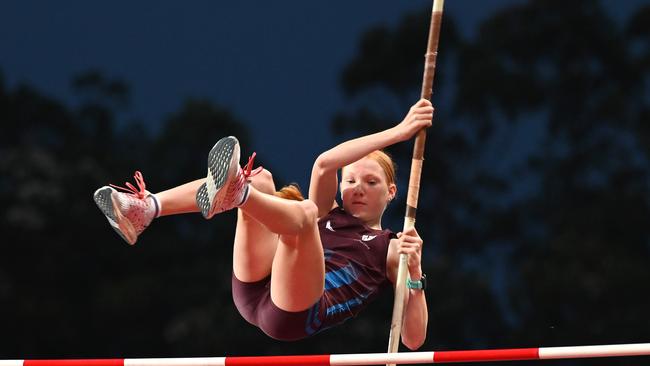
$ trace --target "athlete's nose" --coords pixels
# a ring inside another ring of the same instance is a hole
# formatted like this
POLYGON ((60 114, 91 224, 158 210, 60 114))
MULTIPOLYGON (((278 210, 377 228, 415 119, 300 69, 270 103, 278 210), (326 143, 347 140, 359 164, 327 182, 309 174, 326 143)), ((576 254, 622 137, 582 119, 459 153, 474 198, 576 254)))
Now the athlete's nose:
POLYGON ((363 194, 363 192, 362 185, 359 183, 355 183, 353 187, 352 187, 354 195, 359 195, 363 194))

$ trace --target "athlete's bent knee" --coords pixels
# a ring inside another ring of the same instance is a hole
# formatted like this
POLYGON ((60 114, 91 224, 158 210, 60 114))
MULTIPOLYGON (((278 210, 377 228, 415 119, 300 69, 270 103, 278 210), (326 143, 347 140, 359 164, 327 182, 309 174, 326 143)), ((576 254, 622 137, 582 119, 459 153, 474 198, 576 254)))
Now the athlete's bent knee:
POLYGON ((303 217, 303 230, 309 230, 313 229, 313 227, 317 225, 318 215, 318 207, 313 201, 309 200, 299 201, 299 204, 302 209, 303 217))
POLYGON ((269 170, 264 169, 259 173, 251 178, 251 185, 261 192, 269 194, 273 194, 276 190, 272 174, 269 170))

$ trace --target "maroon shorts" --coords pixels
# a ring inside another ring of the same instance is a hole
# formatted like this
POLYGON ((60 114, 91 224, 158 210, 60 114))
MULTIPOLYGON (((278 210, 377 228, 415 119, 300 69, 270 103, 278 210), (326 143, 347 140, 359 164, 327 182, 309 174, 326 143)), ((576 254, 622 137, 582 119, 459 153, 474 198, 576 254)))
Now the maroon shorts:
POLYGON ((244 319, 258 327, 270 337, 278 340, 291 341, 305 338, 319 331, 321 327, 320 311, 322 298, 308 309, 298 312, 290 312, 280 309, 272 302, 270 292, 270 276, 260 281, 247 283, 239 280, 232 274, 232 292, 235 305, 244 319))

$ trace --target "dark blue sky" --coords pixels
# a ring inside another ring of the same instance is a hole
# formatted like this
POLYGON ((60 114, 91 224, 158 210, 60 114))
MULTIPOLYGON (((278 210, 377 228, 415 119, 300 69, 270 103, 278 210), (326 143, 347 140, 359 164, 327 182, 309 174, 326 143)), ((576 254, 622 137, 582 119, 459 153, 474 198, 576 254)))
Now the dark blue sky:
MULTIPOLYGON (((14 1, 0 3, 0 67, 10 88, 19 83, 28 83, 50 96, 70 104, 74 102, 69 87, 71 77, 89 69, 100 69, 108 78, 121 78, 131 85, 132 103, 126 118, 142 119, 155 130, 168 114, 178 110, 187 97, 200 97, 229 108, 253 131, 255 150, 279 169, 284 177, 305 184, 314 156, 339 141, 330 135, 329 126, 333 114, 343 106, 343 96, 338 85, 341 69, 354 57, 362 32, 372 26, 396 24, 403 13, 411 11, 430 12, 431 2, 422 0, 337 0, 322 2, 289 0, 267 1, 113 1, 107 3, 72 1, 14 1), (276 130, 291 131, 291 134, 273 134, 276 130)), ((444 15, 454 17, 465 36, 472 36, 478 23, 501 8, 524 0, 494 0, 488 1, 446 0, 444 15)), ((612 10, 618 18, 624 18, 644 0, 619 1, 612 10)))

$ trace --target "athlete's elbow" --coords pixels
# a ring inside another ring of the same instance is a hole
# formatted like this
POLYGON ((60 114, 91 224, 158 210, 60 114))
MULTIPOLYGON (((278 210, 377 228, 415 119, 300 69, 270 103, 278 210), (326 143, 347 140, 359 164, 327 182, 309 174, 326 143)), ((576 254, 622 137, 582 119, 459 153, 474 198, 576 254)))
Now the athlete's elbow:
POLYGON ((319 155, 315 161, 313 168, 315 172, 319 172, 321 175, 332 170, 336 170, 335 161, 328 156, 326 152, 319 155))
POLYGON ((412 338, 407 338, 403 337, 402 342, 409 350, 414 351, 418 350, 424 344, 425 340, 425 336, 420 337, 412 338))
POLYGON ((401 338, 402 342, 409 350, 414 351, 419 349, 424 343, 426 339, 426 326, 418 329, 403 329, 401 338))

